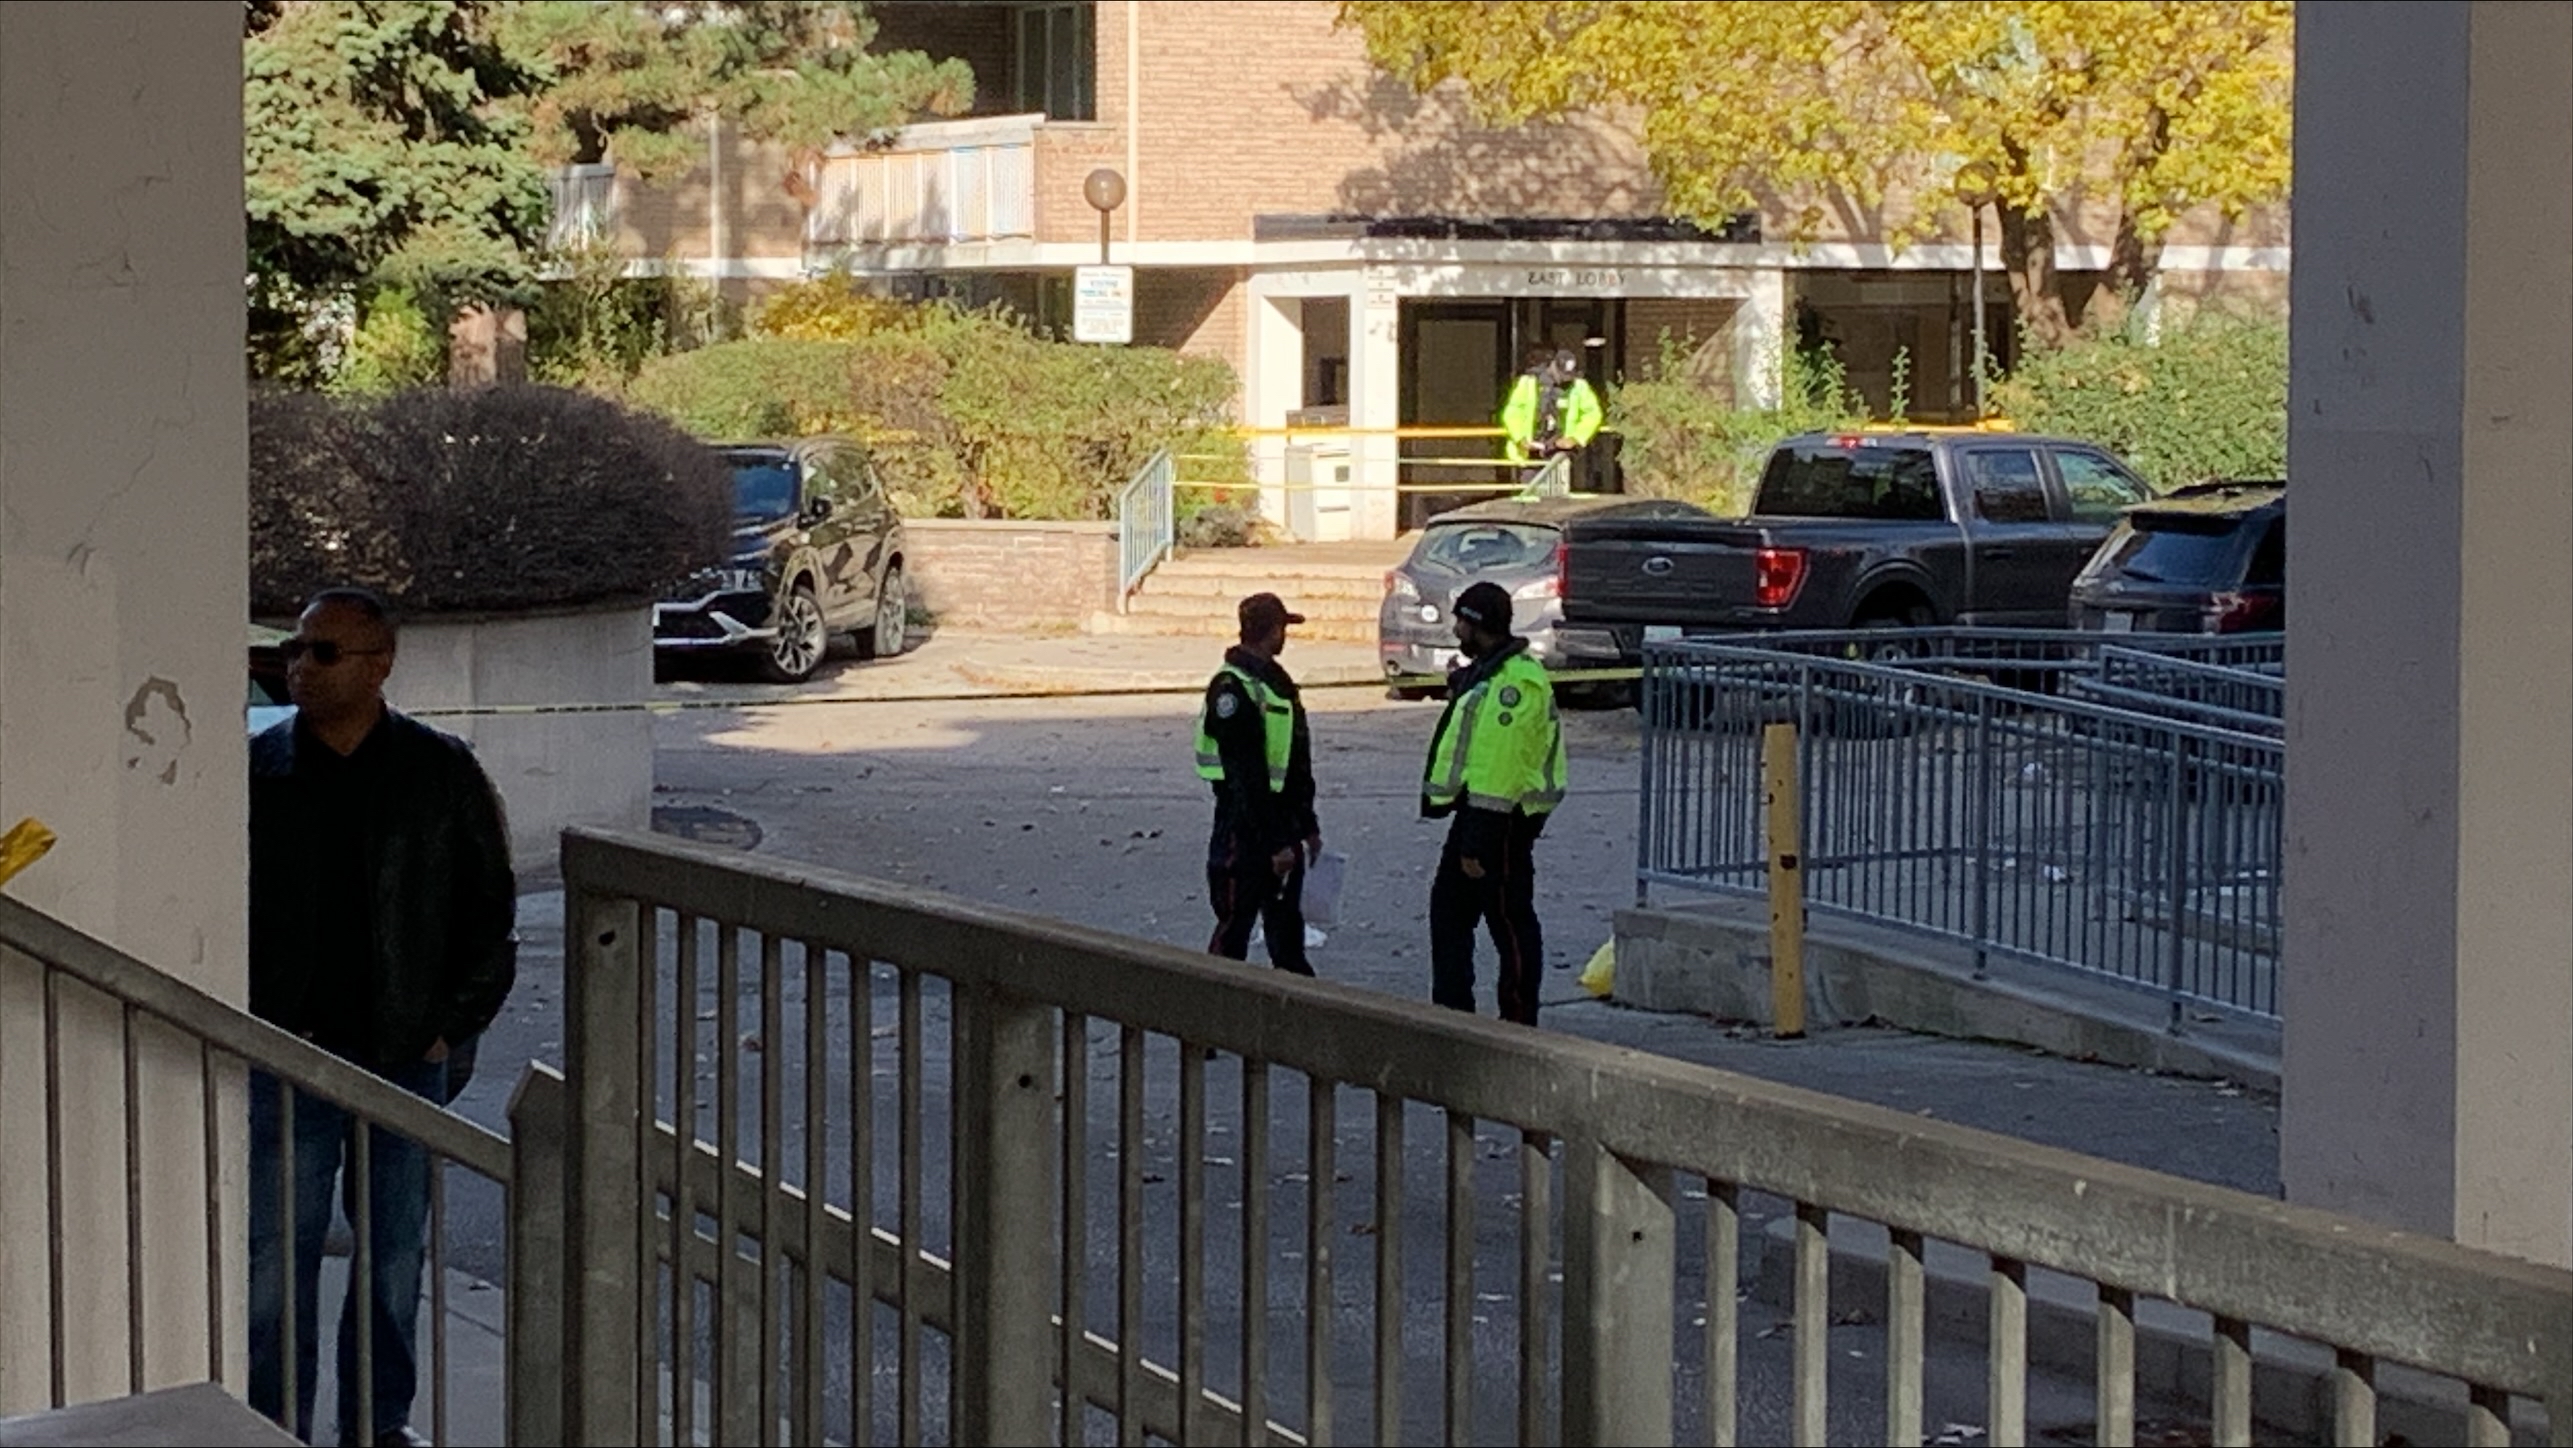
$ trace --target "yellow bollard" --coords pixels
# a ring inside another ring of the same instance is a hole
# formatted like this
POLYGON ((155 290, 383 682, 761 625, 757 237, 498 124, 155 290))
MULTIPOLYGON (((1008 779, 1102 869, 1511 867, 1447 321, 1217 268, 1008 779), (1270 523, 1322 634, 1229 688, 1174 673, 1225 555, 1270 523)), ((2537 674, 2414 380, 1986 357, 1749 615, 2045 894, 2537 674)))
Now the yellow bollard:
POLYGON ((47 853, 57 840, 56 835, 39 821, 29 816, 0 836, 0 885, 4 883, 47 853))
POLYGON ((1768 882, 1771 953, 1771 986, 1774 1034, 1780 1038, 1801 1038, 1805 1032, 1805 996, 1802 958, 1804 918, 1800 832, 1801 798, 1798 779, 1796 725, 1782 722, 1766 725, 1763 744, 1764 781, 1769 859, 1768 882))

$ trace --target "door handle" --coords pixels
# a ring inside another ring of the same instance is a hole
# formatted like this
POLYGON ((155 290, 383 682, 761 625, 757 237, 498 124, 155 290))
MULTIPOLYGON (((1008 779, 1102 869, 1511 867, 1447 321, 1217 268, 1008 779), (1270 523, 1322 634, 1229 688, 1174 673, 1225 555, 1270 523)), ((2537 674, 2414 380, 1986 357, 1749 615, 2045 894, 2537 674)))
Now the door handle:
POLYGON ((2016 548, 1998 547, 1991 547, 1983 550, 1983 556, 1991 560, 2006 560, 2015 557, 2017 552, 2016 548))

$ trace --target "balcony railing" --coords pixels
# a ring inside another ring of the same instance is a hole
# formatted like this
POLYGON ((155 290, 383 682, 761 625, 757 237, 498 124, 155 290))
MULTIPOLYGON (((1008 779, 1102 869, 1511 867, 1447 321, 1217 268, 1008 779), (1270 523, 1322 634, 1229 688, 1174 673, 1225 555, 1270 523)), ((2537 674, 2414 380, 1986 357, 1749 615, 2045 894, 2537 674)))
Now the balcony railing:
POLYGON ((908 126, 884 147, 837 149, 816 163, 812 177, 814 197, 807 222, 807 248, 822 255, 867 246, 938 245, 1033 238, 1036 229, 1035 142, 1042 115, 1020 115, 908 126))

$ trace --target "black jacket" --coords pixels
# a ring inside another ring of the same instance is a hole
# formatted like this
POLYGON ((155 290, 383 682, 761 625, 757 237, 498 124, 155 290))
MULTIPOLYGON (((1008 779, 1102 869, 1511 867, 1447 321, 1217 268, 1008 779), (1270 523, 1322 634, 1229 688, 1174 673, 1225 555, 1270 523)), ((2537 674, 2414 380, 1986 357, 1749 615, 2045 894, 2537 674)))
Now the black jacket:
MULTIPOLYGON (((368 747, 383 746, 363 826, 374 956, 366 1067, 385 1069, 422 1060, 434 1041, 462 1047, 494 1020, 515 981, 515 887, 502 809, 488 778, 464 742, 389 709, 368 747)), ((312 1008, 317 882, 327 875, 315 852, 327 847, 313 820, 320 809, 312 783, 296 769, 300 738, 296 720, 288 719, 251 740, 250 1003, 254 1015, 307 1036, 319 1026, 312 1008)))
POLYGON ((1261 858, 1318 834, 1309 724, 1296 684, 1278 663, 1237 646, 1227 651, 1226 662, 1259 679, 1293 710, 1293 746, 1284 789, 1269 789, 1265 733, 1259 712, 1234 676, 1220 671, 1208 684, 1204 717, 1225 764, 1225 779, 1213 785, 1216 801, 1216 842, 1219 848, 1228 841, 1261 858), (1229 711, 1219 706, 1228 694, 1235 702, 1229 711))

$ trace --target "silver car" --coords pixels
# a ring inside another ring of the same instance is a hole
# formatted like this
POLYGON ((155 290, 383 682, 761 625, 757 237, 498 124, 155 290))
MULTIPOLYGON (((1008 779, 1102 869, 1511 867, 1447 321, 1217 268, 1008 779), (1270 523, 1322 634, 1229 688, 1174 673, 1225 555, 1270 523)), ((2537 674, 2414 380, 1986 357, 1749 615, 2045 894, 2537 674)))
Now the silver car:
MULTIPOLYGON (((1565 627, 1561 620, 1563 542, 1568 531, 1587 519, 1607 517, 1654 519, 1708 515, 1696 506, 1679 501, 1582 495, 1529 500, 1499 499, 1453 510, 1431 519, 1404 562, 1388 572, 1379 617, 1379 654, 1387 679, 1442 675, 1460 662, 1450 609, 1456 596, 1472 583, 1489 580, 1512 592, 1513 632, 1527 639, 1531 653, 1551 670, 1613 667, 1633 652, 1608 628, 1565 627)), ((1398 697, 1429 697, 1441 691, 1436 686, 1396 684, 1398 697)), ((1612 685, 1567 691, 1598 699, 1622 697, 1622 691, 1612 685)))

